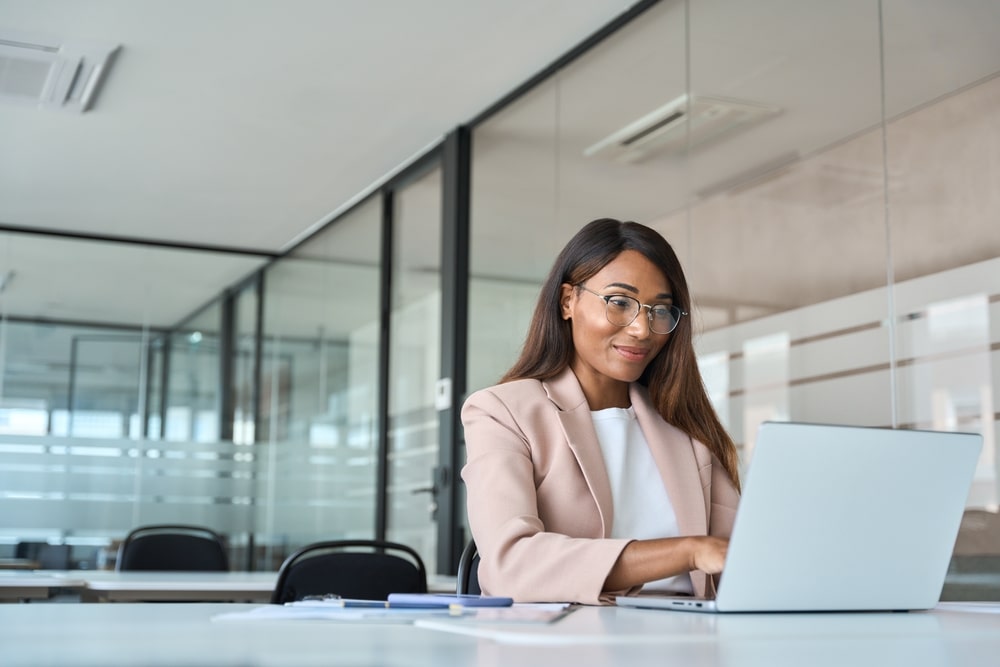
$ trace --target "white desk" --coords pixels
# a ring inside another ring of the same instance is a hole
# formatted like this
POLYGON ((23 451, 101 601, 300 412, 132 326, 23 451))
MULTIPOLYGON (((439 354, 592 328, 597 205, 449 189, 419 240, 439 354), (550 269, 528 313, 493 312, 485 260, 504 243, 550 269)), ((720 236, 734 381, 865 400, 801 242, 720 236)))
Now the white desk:
POLYGON ((135 664, 284 666, 346 664, 412 667, 449 665, 606 667, 675 664, 721 667, 846 666, 995 667, 1000 650, 1000 614, 943 611, 902 614, 788 614, 712 616, 679 612, 583 607, 555 624, 540 626, 464 626, 464 633, 400 624, 290 620, 212 621, 212 617, 224 612, 251 609, 259 605, 210 604, 120 604, 110 605, 60 604, 0 605, 0 662, 6 667, 60 665, 115 667, 135 664))

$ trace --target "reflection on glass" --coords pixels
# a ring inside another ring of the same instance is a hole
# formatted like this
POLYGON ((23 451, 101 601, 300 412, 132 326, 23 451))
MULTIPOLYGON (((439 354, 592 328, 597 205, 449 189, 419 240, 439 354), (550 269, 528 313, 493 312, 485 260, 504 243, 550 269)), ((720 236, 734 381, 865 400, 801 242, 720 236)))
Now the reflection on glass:
POLYGON ((699 367, 708 395, 716 410, 722 423, 730 423, 729 411, 730 404, 729 400, 731 382, 730 373, 730 355, 724 351, 718 353, 701 355, 698 359, 699 367))
POLYGON ((438 417, 434 402, 435 386, 440 369, 441 278, 440 273, 441 203, 441 176, 438 168, 397 192, 395 206, 390 336, 388 489, 387 496, 388 517, 387 534, 389 539, 407 544, 416 549, 430 572, 436 571, 437 532, 432 507, 433 472, 438 464, 438 417))
POLYGON ((1000 176, 997 148, 1000 143, 1000 54, 996 39, 1000 5, 966 0, 918 5, 894 1, 884 4, 885 86, 889 122, 886 127, 886 169, 889 180, 888 221, 891 240, 891 270, 896 281, 892 315, 894 330, 894 377, 897 388, 896 421, 902 427, 981 432, 984 444, 942 599, 997 599, 996 579, 1000 573, 1000 455, 1000 264, 1000 206, 996 185, 1000 176))
POLYGON ((744 467, 750 465, 758 425, 766 419, 885 426, 892 425, 892 392, 888 358, 890 334, 886 321, 887 290, 884 161, 882 156, 880 62, 877 6, 866 2, 826 3, 811 0, 791 8, 778 2, 749 5, 725 0, 690 4, 690 90, 699 95, 751 102, 778 109, 778 113, 733 128, 708 142, 690 141, 686 162, 688 200, 685 209, 664 217, 664 232, 690 241, 682 254, 703 332, 696 344, 701 364, 728 355, 730 384, 727 395, 714 394, 717 410, 739 446, 744 467), (767 28, 747 33, 746 21, 764 20, 767 28))
POLYGON ((258 294, 256 284, 245 288, 236 296, 234 307, 234 335, 232 367, 233 376, 232 385, 234 410, 232 429, 232 439, 234 443, 248 445, 254 442, 255 432, 256 407, 253 402, 255 397, 257 329, 258 294))
POLYGON ((744 384, 742 413, 743 417, 742 429, 744 446, 741 456, 744 465, 748 465, 752 457, 757 429, 765 421, 787 421, 790 412, 789 399, 789 373, 790 339, 785 331, 743 341, 742 355, 744 384))
POLYGON ((984 446, 969 501, 970 507, 993 507, 998 505, 994 384, 995 358, 991 336, 995 336, 991 323, 992 304, 987 294, 975 294, 929 303, 915 311, 931 289, 939 295, 946 290, 964 291, 983 284, 969 275, 965 268, 905 282, 898 285, 899 304, 909 306, 909 311, 897 324, 898 377, 900 386, 899 411, 903 427, 983 433, 984 446))
POLYGON ((190 319, 170 337, 168 389, 164 425, 164 439, 174 441, 214 442, 220 438, 220 360, 219 328, 221 320, 221 305, 216 302, 190 319))
POLYGON ((562 246, 581 227, 594 218, 609 217, 652 223, 685 201, 683 150, 628 155, 628 141, 617 142, 622 149, 594 150, 595 146, 685 93, 685 3, 659 3, 519 100, 475 128, 472 176, 467 387, 470 392, 496 382, 514 361, 523 342, 541 283, 562 246))

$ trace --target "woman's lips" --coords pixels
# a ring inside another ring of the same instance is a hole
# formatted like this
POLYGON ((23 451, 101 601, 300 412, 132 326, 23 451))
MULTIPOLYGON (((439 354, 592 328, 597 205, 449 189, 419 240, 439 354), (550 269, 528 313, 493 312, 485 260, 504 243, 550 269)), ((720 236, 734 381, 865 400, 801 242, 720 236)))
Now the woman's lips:
POLYGON ((641 361, 645 359, 649 351, 647 348, 643 348, 623 346, 615 346, 615 348, 619 354, 629 361, 641 361))

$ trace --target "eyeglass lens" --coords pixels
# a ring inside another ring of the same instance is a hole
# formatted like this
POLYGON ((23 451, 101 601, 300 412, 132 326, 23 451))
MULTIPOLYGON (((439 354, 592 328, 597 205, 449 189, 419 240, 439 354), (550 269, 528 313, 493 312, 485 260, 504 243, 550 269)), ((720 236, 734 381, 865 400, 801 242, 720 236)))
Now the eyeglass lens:
MULTIPOLYGON (((632 323, 643 306, 638 300, 622 295, 606 297, 606 311, 608 321, 617 326, 627 326, 632 323)), ((650 328, 654 333, 664 334, 672 332, 677 325, 682 311, 676 306, 661 305, 647 306, 650 328)))

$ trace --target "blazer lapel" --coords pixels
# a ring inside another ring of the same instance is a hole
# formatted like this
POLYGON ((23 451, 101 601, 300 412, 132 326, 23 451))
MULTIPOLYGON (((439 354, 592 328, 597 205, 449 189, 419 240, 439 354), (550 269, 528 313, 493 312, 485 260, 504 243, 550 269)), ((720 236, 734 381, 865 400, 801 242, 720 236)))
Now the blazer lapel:
POLYGON ((570 368, 566 368, 560 374, 549 380, 542 382, 551 400, 560 408, 559 417, 569 447, 576 459, 596 503, 600 516, 604 537, 609 537, 612 529, 613 505, 610 484, 601 449, 595 431, 589 406, 576 377, 570 368))

